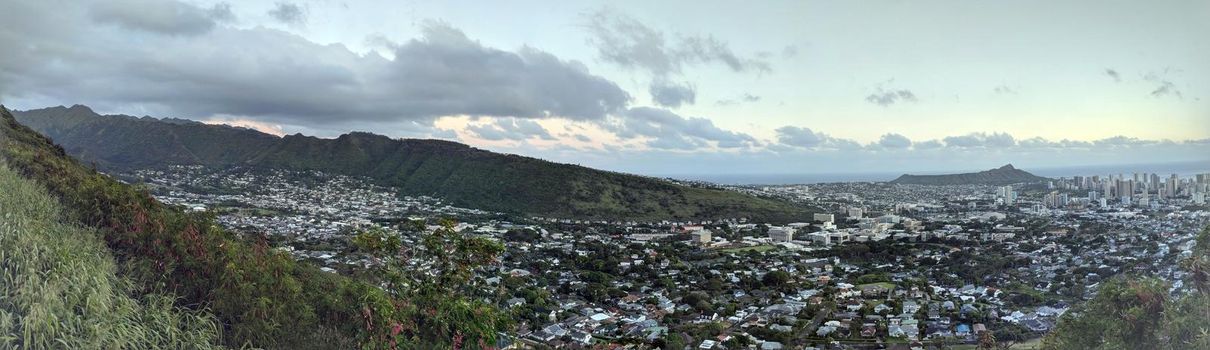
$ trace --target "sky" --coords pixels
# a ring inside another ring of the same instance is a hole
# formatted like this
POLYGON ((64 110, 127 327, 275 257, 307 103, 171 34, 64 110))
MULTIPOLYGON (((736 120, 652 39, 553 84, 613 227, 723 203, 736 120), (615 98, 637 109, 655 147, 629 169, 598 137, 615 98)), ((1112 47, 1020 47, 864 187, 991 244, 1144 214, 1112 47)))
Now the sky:
POLYGON ((730 174, 894 173, 984 169, 1013 162, 1018 168, 1210 161, 1210 23, 1209 1, 767 1, 600 1, 212 1, 194 0, 34 1, 0 0, 0 103, 17 110, 83 103, 102 113, 181 118, 249 127, 271 133, 334 137, 350 131, 367 131, 397 137, 450 139, 485 149, 638 174, 730 174))

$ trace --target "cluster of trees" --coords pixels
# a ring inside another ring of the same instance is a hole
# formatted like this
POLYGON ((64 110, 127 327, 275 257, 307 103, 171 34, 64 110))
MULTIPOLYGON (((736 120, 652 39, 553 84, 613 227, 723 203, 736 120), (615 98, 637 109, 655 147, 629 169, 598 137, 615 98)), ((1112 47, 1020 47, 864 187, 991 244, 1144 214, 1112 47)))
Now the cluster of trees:
POLYGON ((1201 232, 1197 239, 1192 255, 1180 264, 1188 272, 1187 283, 1192 287, 1188 294, 1174 297, 1168 292, 1170 285, 1162 280, 1146 277, 1116 277, 1101 284, 1096 297, 1063 316, 1057 327, 1042 341, 1045 349, 1082 349, 1093 348, 1116 349, 1210 349, 1210 266, 1210 226, 1201 232))

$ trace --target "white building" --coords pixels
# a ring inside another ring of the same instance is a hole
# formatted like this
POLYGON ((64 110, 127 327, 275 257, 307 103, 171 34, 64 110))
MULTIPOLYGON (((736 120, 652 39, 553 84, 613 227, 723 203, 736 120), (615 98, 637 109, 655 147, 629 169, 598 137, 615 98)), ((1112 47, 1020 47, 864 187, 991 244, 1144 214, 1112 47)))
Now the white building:
POLYGON ((794 233, 794 229, 786 227, 771 227, 768 232, 769 237, 772 241, 777 242, 789 242, 793 240, 794 233))

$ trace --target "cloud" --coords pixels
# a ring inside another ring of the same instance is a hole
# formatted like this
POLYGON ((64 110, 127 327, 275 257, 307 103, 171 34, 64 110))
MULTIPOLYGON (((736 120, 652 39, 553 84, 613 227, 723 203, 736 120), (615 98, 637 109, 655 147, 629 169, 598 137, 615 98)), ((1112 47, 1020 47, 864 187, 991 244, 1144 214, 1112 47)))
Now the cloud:
POLYGON ((1176 96, 1178 98, 1183 98, 1182 94, 1176 87, 1172 82, 1162 80, 1157 82, 1159 85, 1155 89, 1150 92, 1150 95, 1154 97, 1162 97, 1170 95, 1176 96))
POLYGON ((814 149, 834 149, 853 150, 861 148, 860 144, 855 141, 847 139, 836 138, 824 133, 814 131, 809 128, 792 126, 784 126, 775 130, 776 134, 777 140, 781 145, 795 148, 814 149))
POLYGON ((866 101, 883 107, 887 107, 896 103, 903 102, 916 102, 917 99, 914 93, 909 90, 898 90, 884 91, 880 89, 877 91, 867 96, 866 101))
POLYGON ((294 25, 302 25, 306 23, 307 19, 307 10, 296 4, 285 2, 279 2, 267 13, 273 18, 285 24, 294 25))
POLYGON ((947 147, 962 148, 1004 148, 1016 145, 1015 139, 1012 135, 1005 133, 988 133, 979 132, 956 136, 950 136, 943 139, 947 147))
POLYGON ((1157 141, 1144 140, 1136 138, 1119 135, 1117 136, 1091 141, 1093 145, 1101 147, 1128 147, 1148 145, 1157 143, 1157 141))
POLYGON ((893 133, 889 133, 881 136, 877 144, 886 148, 895 149, 909 148, 912 144, 911 140, 904 136, 899 134, 893 133))
POLYGON ((1121 79, 1119 74, 1116 70, 1109 68, 1104 69, 1104 74, 1110 77, 1116 82, 1121 82, 1121 79))
POLYGON ((793 45, 789 45, 784 47, 781 53, 781 57, 787 59, 797 57, 799 54, 799 50, 798 46, 793 45))
POLYGON ((622 116, 601 124, 604 128, 622 138, 643 138, 648 147, 659 149, 688 150, 722 148, 745 148, 754 146, 758 141, 750 135, 722 129, 716 126, 707 118, 683 117, 665 109, 646 107, 637 107, 629 110, 622 116))
POLYGON ((202 121, 203 123, 210 124, 219 124, 246 128, 277 136, 284 136, 286 133, 281 125, 261 122, 253 120, 245 119, 233 116, 215 116, 202 121))
POLYGON ((942 142, 938 140, 926 140, 928 141, 914 142, 914 149, 921 150, 926 150, 940 148, 944 146, 942 142))
POLYGON ((171 35, 198 35, 212 30, 218 21, 229 21, 235 19, 228 3, 218 3, 208 10, 176 1, 132 0, 99 1, 91 6, 90 11, 91 19, 102 24, 111 24, 131 30, 171 35))
POLYGON ((742 103, 751 103, 760 101, 762 97, 750 94, 751 93, 744 93, 734 99, 728 99, 720 100, 716 101, 716 105, 723 106, 727 106, 734 105, 742 103))
POLYGON ((519 141, 534 138, 545 140, 556 140, 546 129, 536 122, 530 120, 514 118, 495 118, 493 122, 488 124, 474 125, 468 126, 467 130, 486 140, 508 140, 519 141))
POLYGON ((658 105, 666 107, 675 108, 685 104, 694 104, 696 97, 695 89, 692 85, 686 84, 677 84, 668 82, 661 79, 658 79, 651 84, 650 93, 654 102, 658 105))
POLYGON ((1016 90, 1004 84, 1003 84, 996 86, 993 90, 994 93, 1002 95, 1010 94, 1014 95, 1018 94, 1016 90))
POLYGON ((1052 149, 1075 148, 1087 148, 1093 146, 1092 142, 1068 140, 1051 141, 1040 137, 1031 138, 1019 140, 1016 145, 1020 148, 1027 149, 1034 149, 1047 148, 1052 149))
POLYGON ((1175 70, 1171 68, 1166 68, 1160 72, 1149 72, 1143 76, 1143 80, 1150 83, 1155 84, 1149 95, 1155 98, 1160 98, 1168 96, 1173 96, 1179 99, 1183 99, 1183 95, 1176 85, 1169 80, 1170 73, 1178 73, 1183 72, 1179 69, 1175 70))
POLYGON ((445 23, 424 23, 419 37, 391 46, 394 58, 352 52, 342 45, 319 44, 290 33, 265 27, 237 28, 214 22, 213 11, 179 2, 165 2, 172 11, 126 12, 114 2, 95 6, 64 6, 46 2, 2 2, 0 13, 22 13, 0 28, 0 47, 6 47, 5 59, 0 60, 0 95, 10 104, 34 103, 87 104, 100 110, 205 118, 217 115, 234 115, 261 122, 347 131, 348 126, 413 121, 430 122, 437 117, 455 115, 596 120, 626 110, 632 97, 613 82, 592 73, 581 62, 562 59, 529 46, 510 51, 485 46, 445 23), (93 30, 90 22, 117 24, 113 30, 93 30), (49 26, 44 23, 80 23, 72 26, 49 26), (148 31, 172 35, 138 35, 148 31), (177 19, 161 21, 152 14, 177 19))
POLYGON ((771 71, 769 63, 761 59, 741 56, 733 52, 727 44, 711 36, 685 36, 677 34, 670 35, 650 27, 633 18, 617 12, 603 9, 585 15, 587 22, 585 26, 590 34, 589 42, 597 49, 598 55, 602 60, 627 68, 643 70, 658 78, 681 73, 684 66, 695 64, 721 64, 736 72, 752 72, 763 73, 771 71))

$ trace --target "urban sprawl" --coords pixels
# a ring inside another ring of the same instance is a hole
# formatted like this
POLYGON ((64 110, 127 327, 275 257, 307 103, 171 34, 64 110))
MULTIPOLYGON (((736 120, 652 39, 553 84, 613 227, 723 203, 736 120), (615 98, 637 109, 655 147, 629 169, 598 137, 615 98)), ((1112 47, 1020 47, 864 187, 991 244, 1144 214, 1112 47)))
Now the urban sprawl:
POLYGON ((725 186, 729 190, 788 200, 820 211, 797 222, 776 224, 738 218, 691 221, 626 222, 514 216, 449 205, 438 198, 406 196, 365 179, 321 173, 177 166, 126 173, 121 178, 146 184, 159 200, 195 211, 214 212, 221 224, 238 232, 263 235, 278 249, 333 272, 349 273, 369 267, 372 260, 352 248, 349 238, 372 225, 399 232, 409 244, 425 233, 401 229, 400 221, 423 220, 431 231, 439 218, 455 218, 457 231, 489 237, 504 244, 507 250, 497 264, 480 269, 475 281, 484 298, 515 314, 516 328, 502 335, 501 346, 573 348, 609 344, 625 347, 810 349, 836 346, 906 348, 925 345, 976 344, 979 335, 989 331, 1000 341, 1032 342, 1053 328, 1059 316, 1096 293, 1099 283, 1117 274, 1145 275, 1170 281, 1173 295, 1186 292, 1178 260, 1191 253, 1194 235, 1210 222, 1205 198, 1210 189, 1210 173, 1186 177, 1149 174, 1082 176, 1003 186, 979 185, 928 186, 865 182, 772 186, 725 186))

